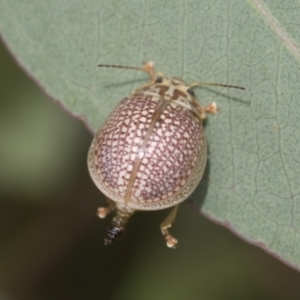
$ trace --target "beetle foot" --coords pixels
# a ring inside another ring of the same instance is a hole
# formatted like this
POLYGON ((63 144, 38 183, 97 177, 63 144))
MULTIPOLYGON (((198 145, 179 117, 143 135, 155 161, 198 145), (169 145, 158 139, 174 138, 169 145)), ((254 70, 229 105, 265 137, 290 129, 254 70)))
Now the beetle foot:
POLYGON ((166 242, 167 247, 175 249, 177 247, 178 241, 178 240, 169 234, 165 236, 166 242))
POLYGON ((218 108, 215 102, 213 102, 211 103, 205 107, 204 108, 205 112, 213 114, 216 114, 218 110, 218 108))
POLYGON ((98 217, 102 219, 106 217, 111 211, 111 208, 109 207, 100 207, 97 209, 97 213, 96 213, 98 217))
POLYGON ((178 240, 172 236, 169 232, 167 228, 162 228, 162 232, 165 238, 167 247, 175 249, 178 243, 178 240))

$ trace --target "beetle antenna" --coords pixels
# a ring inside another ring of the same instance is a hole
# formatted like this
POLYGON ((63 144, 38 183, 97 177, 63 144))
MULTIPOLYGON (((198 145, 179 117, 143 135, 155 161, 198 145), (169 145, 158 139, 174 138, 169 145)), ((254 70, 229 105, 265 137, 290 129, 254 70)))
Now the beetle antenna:
POLYGON ((150 61, 144 63, 142 68, 129 66, 114 65, 104 64, 99 64, 98 67, 102 67, 113 68, 127 69, 143 71, 149 74, 151 79, 151 83, 153 83, 156 79, 156 77, 154 67, 154 63, 150 61))
POLYGON ((128 69, 136 70, 145 71, 144 68, 135 67, 129 66, 116 65, 104 64, 99 64, 98 67, 113 68, 128 69))
POLYGON ((238 86, 222 84, 218 83, 214 83, 202 82, 193 82, 190 86, 190 87, 201 86, 219 86, 223 87, 239 89, 244 90, 246 90, 246 88, 238 86))

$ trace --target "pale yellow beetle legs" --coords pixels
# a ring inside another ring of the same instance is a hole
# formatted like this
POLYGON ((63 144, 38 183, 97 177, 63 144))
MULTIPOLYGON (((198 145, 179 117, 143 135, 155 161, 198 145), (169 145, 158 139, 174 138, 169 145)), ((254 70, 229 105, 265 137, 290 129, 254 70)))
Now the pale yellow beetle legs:
POLYGON ((104 218, 110 213, 115 210, 116 204, 115 206, 115 202, 114 202, 108 198, 106 198, 106 200, 109 205, 110 206, 104 207, 99 207, 97 210, 97 216, 102 219, 104 218))
MULTIPOLYGON (((178 240, 172 236, 169 232, 168 228, 170 228, 174 222, 175 220, 179 205, 177 205, 173 207, 171 211, 165 219, 160 225, 161 231, 165 238, 167 246, 170 248, 175 248, 178 242, 178 240)), ((106 197, 106 201, 108 202, 109 206, 105 207, 99 207, 97 211, 97 216, 100 218, 104 218, 110 213, 115 210, 116 206, 114 202, 106 197)), ((130 214, 126 220, 127 221, 128 220, 131 215, 130 214)))
POLYGON ((178 240, 171 235, 168 230, 168 228, 170 228, 174 222, 177 214, 178 208, 179 205, 175 205, 177 206, 174 206, 169 214, 166 218, 160 225, 161 230, 163 235, 164 235, 166 241, 166 245, 170 248, 175 248, 178 242, 178 240))

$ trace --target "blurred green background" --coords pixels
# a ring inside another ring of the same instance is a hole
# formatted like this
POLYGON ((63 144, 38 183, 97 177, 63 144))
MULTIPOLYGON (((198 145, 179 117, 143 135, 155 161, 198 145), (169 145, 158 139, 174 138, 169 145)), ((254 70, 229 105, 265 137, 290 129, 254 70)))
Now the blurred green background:
POLYGON ((58 105, 52 102, 31 79, 26 76, 1 44, 0 49, 0 236, 0 299, 61 300, 125 299, 205 299, 300 299, 300 274, 269 255, 262 250, 243 241, 226 229, 207 220, 187 203, 182 204, 172 232, 179 240, 178 249, 172 250, 167 248, 158 226, 166 215, 167 211, 137 213, 129 222, 126 233, 113 246, 105 247, 103 243, 104 231, 111 219, 99 220, 95 215, 96 207, 104 204, 104 200, 89 177, 86 165, 86 154, 92 137, 81 122, 73 118, 58 105))

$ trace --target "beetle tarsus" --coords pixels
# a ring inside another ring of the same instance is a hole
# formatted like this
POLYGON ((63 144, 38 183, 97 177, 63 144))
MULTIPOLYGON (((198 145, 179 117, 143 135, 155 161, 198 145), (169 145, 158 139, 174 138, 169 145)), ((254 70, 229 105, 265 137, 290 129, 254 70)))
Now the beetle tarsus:
POLYGON ((218 110, 218 108, 215 102, 213 102, 208 105, 204 107, 205 112, 212 114, 216 114, 218 110))
POLYGON ((178 240, 171 235, 166 228, 164 231, 164 234, 166 242, 167 247, 175 249, 177 247, 178 241, 178 240))
POLYGON ((98 217, 102 219, 104 218, 110 213, 114 210, 116 205, 115 204, 111 199, 107 198, 106 199, 106 200, 109 205, 105 207, 100 207, 97 209, 97 213, 96 213, 98 217))
POLYGON ((175 205, 169 214, 166 218, 161 224, 160 227, 163 235, 164 235, 166 242, 167 247, 175 249, 178 243, 178 240, 172 236, 169 232, 168 228, 170 228, 175 219, 177 213, 178 207, 178 205, 175 205))
POLYGON ((106 217, 111 211, 112 210, 108 207, 99 207, 97 210, 97 211, 96 215, 100 218, 102 219, 106 217))

